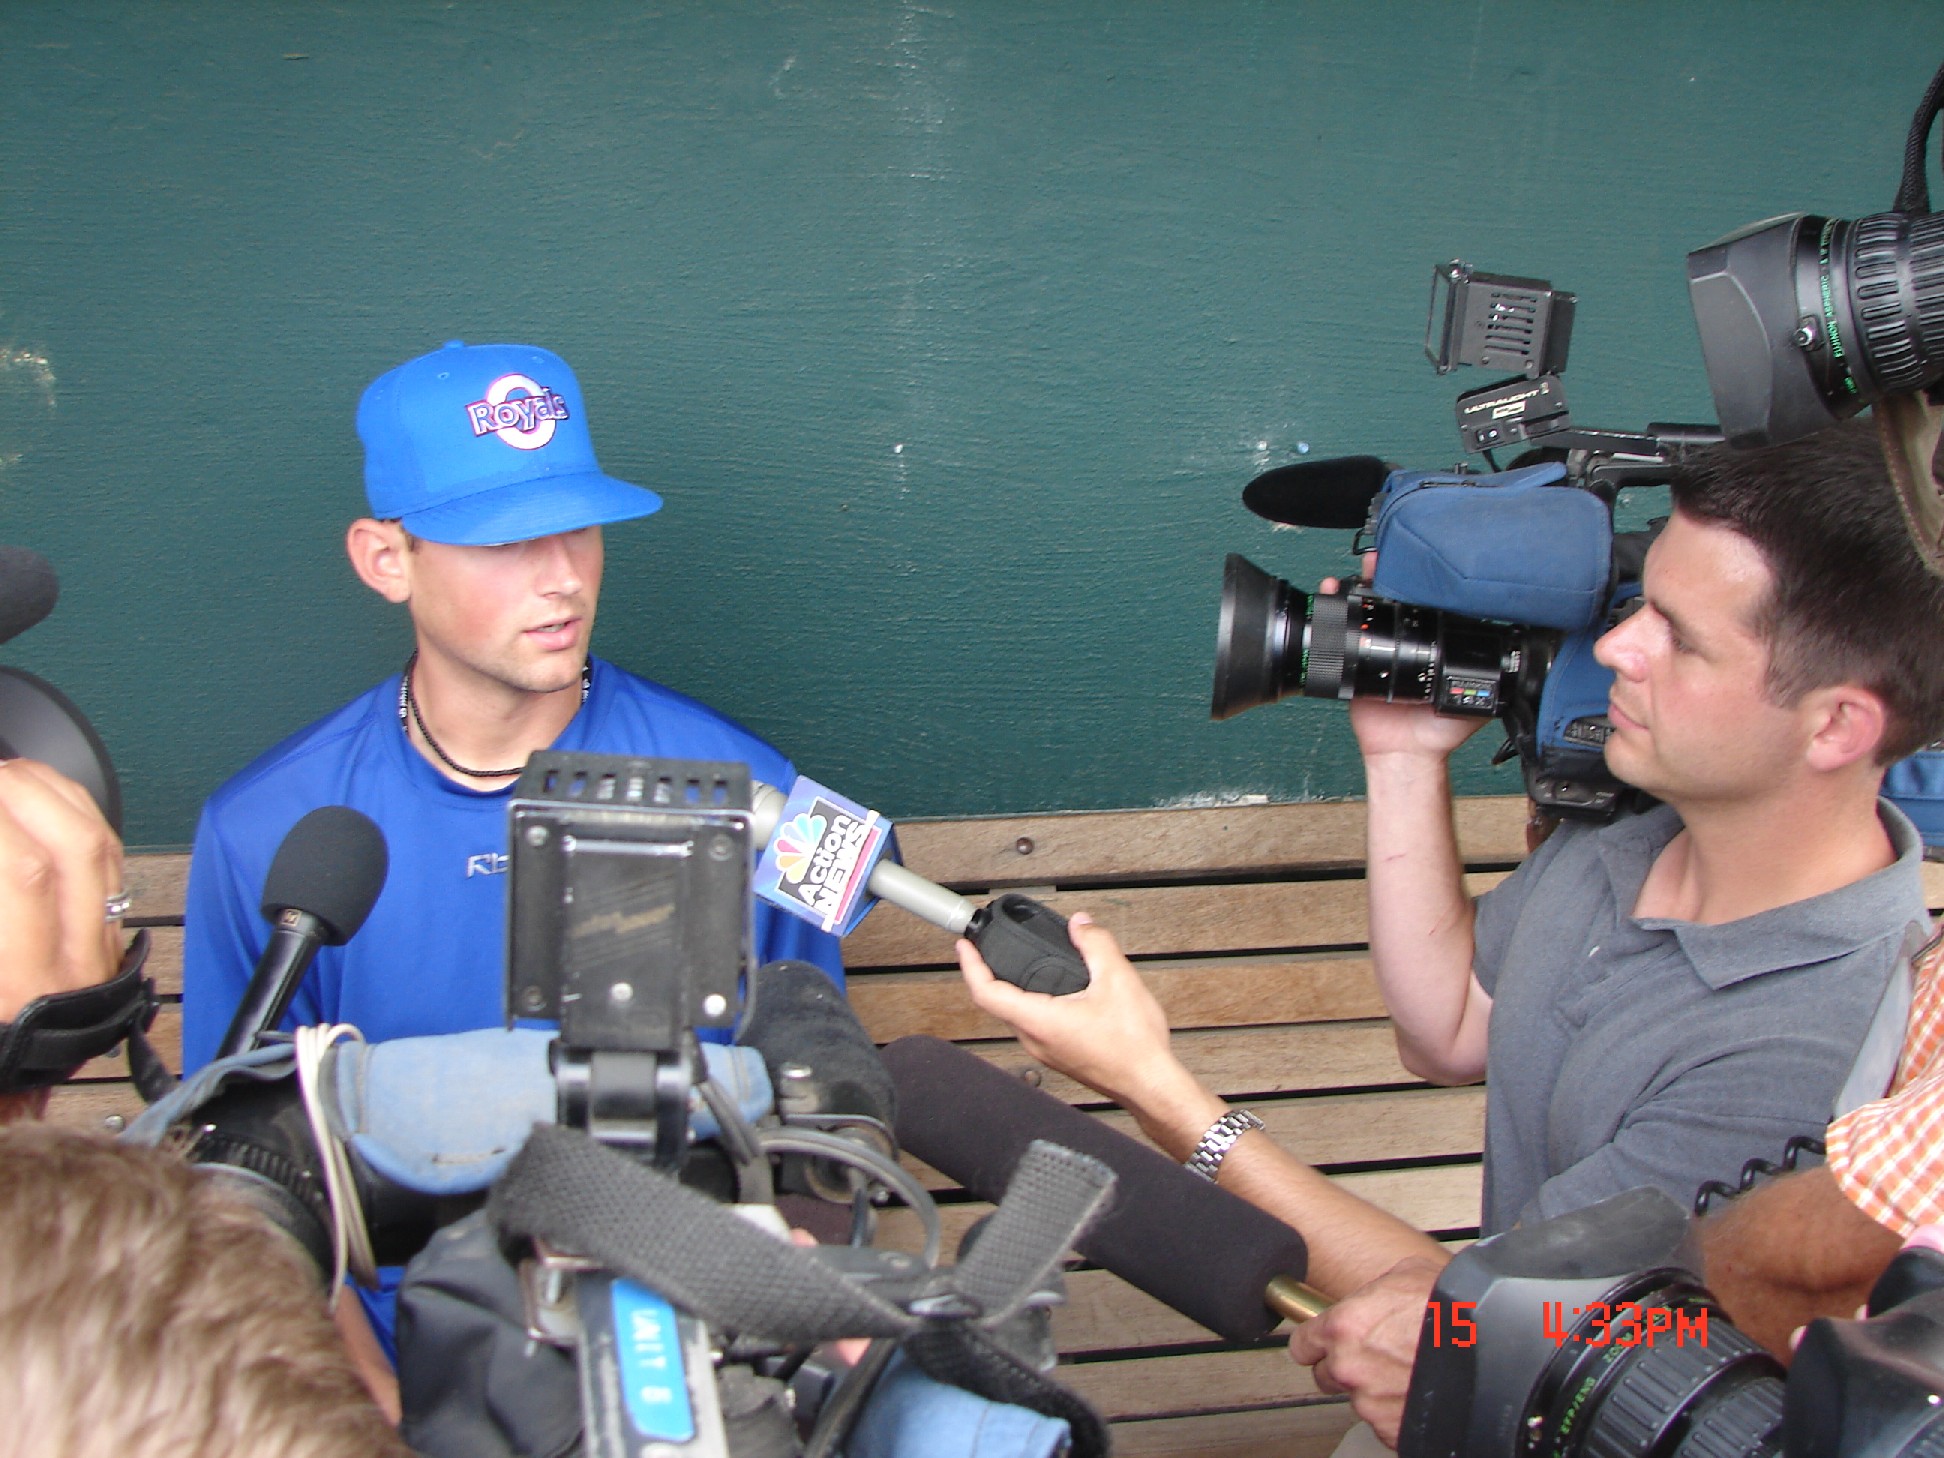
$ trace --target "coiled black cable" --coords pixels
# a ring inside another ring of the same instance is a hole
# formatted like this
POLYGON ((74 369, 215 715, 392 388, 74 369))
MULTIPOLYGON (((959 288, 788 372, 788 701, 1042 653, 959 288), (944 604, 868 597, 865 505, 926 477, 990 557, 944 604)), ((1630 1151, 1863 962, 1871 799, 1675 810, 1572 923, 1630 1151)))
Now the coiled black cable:
POLYGON ((1811 1136, 1799 1135, 1790 1138, 1785 1145, 1780 1166, 1759 1157, 1749 1159, 1742 1167, 1738 1188, 1717 1180, 1706 1181, 1698 1188, 1693 1205, 1693 1214, 1698 1217, 1707 1215, 1711 1200, 1717 1197, 1732 1199, 1751 1190, 1759 1180, 1796 1170, 1800 1157, 1805 1153, 1821 1158, 1826 1152, 1824 1142, 1811 1136))

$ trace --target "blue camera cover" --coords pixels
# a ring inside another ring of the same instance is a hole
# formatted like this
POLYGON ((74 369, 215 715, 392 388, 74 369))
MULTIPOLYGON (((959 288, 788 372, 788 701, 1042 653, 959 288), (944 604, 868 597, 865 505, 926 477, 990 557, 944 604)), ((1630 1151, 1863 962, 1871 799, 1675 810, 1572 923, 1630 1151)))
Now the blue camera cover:
POLYGON ((1564 465, 1548 463, 1500 473, 1476 475, 1423 471, 1394 471, 1385 484, 1374 529, 1377 563, 1371 590, 1380 597, 1468 616, 1571 631, 1594 626, 1606 609, 1611 572, 1612 524, 1607 503, 1585 490, 1563 485, 1564 465))
POLYGON ((1926 847, 1944 846, 1944 751, 1928 748, 1890 766, 1885 776, 1882 793, 1900 808, 1917 829, 1926 847))

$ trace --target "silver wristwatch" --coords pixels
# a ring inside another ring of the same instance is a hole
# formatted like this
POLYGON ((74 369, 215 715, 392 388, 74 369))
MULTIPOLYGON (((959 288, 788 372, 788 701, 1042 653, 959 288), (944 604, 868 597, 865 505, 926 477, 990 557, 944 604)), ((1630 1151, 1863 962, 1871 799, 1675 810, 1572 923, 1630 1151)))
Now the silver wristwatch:
POLYGON ((1235 1109, 1224 1114, 1204 1133, 1190 1156, 1183 1163, 1186 1170, 1214 1183, 1223 1159, 1242 1134, 1251 1130, 1262 1130, 1266 1127, 1257 1116, 1247 1110, 1235 1109))

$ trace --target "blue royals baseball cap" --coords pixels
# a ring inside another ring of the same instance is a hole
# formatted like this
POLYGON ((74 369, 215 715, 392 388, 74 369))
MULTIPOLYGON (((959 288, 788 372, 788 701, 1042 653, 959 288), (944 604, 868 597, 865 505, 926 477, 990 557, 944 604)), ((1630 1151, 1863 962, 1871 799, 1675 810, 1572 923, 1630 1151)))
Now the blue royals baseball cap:
POLYGON ((560 357, 539 347, 506 344, 473 345, 455 341, 390 370, 364 390, 356 425, 366 450, 365 481, 371 514, 380 519, 398 519, 414 535, 435 542, 477 546, 514 542, 647 515, 663 505, 658 494, 604 475, 596 462, 578 380, 560 357))

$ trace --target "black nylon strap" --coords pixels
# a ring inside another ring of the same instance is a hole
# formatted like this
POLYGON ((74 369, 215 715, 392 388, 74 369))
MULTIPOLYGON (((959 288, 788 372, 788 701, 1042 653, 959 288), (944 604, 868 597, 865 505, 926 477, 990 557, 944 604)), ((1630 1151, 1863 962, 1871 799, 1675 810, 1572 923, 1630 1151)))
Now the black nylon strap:
POLYGON ((896 1337, 927 1374, 992 1400, 1011 1403, 1068 1421, 1074 1458, 1102 1458, 1109 1450, 1108 1429, 1093 1407, 1006 1348, 989 1329, 1009 1317, 1043 1283, 1112 1192, 1113 1173, 1093 1158, 1039 1140, 1030 1145, 1001 1204, 961 1267, 938 1272, 921 1297, 953 1296, 933 1309, 972 1313, 966 1317, 919 1318, 847 1280, 805 1250, 782 1243, 703 1195, 568 1128, 538 1124, 489 1199, 486 1216, 504 1235, 548 1241, 640 1282, 717 1328, 803 1346, 837 1336, 896 1337))
POLYGON ((0 1094, 24 1092, 60 1083, 89 1059, 105 1054, 132 1034, 147 1030, 153 1021, 157 1005, 152 981, 142 974, 149 946, 148 932, 138 930, 125 951, 117 975, 103 984, 40 997, 29 1003, 11 1024, 0 1024, 0 1094))
POLYGON ((598 1144, 578 1131, 538 1124, 488 1200, 489 1218, 505 1235, 543 1239, 637 1280, 715 1327, 792 1344, 813 1344, 832 1336, 902 1336, 917 1327, 917 1319, 850 1282, 811 1255, 756 1228, 709 1198, 598 1144))

